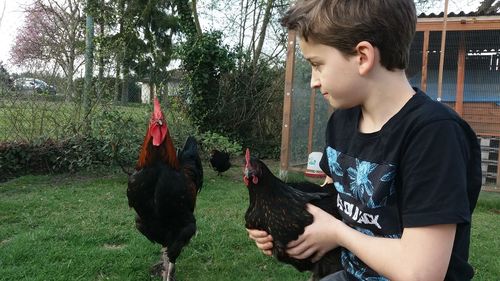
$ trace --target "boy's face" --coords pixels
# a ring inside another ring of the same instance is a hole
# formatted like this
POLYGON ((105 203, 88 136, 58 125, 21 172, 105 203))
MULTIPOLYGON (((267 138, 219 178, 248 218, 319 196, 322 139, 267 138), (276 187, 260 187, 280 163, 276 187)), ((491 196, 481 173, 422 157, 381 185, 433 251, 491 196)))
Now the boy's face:
POLYGON ((359 74, 358 65, 356 56, 345 57, 342 53, 333 47, 326 45, 316 43, 311 40, 307 41, 303 40, 299 40, 299 45, 304 56, 310 63, 312 67, 311 88, 317 88, 333 108, 350 108, 358 105, 362 103, 364 99, 361 89, 362 78, 359 74))

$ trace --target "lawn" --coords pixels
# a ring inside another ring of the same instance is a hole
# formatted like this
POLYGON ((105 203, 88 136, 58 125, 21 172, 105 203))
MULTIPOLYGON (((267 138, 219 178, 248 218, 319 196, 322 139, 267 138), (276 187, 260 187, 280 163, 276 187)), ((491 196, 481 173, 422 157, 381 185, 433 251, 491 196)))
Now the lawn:
MULTIPOLYGON (((50 99, 37 96, 30 96, 22 95, 5 98, 0 95, 0 141, 4 141, 21 140, 30 141, 42 138, 48 138, 59 139, 68 137, 68 132, 78 131, 81 125, 79 122, 82 118, 82 108, 77 104, 72 102, 56 101, 50 99)), ((92 108, 91 120, 93 116, 99 116, 104 111, 114 111, 118 113, 123 117, 129 117, 138 124, 144 124, 145 127, 150 112, 149 105, 135 104, 132 103, 127 106, 111 105, 107 104, 97 105, 92 108)))
MULTIPOLYGON (((160 247, 151 243, 134 229, 134 212, 127 206, 125 174, 115 171, 99 172, 49 176, 25 176, 0 185, 0 280, 161 280, 149 275, 148 268, 160 258, 160 247)), ((299 273, 289 266, 281 264, 261 254, 247 237, 244 227, 243 217, 248 203, 247 192, 241 180, 241 169, 236 167, 219 177, 207 169, 203 189, 198 198, 196 213, 198 228, 197 233, 181 255, 177 264, 178 279, 182 281, 195 280, 290 280, 305 281, 309 275, 299 273)), ((500 249, 499 228, 500 194, 482 194, 474 217, 472 235, 471 262, 476 270, 476 280, 496 280, 500 273, 500 260, 497 256, 500 249)))

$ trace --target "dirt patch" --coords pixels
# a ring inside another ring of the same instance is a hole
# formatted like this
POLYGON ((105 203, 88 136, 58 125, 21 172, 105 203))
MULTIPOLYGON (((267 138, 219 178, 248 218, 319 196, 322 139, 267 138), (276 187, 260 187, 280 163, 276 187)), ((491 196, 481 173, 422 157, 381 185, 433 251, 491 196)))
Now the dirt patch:
POLYGON ((1 241, 0 240, 0 245, 6 244, 6 243, 10 242, 11 239, 6 239, 1 241))
POLYGON ((120 250, 124 248, 126 246, 124 245, 109 244, 105 244, 102 246, 106 249, 111 250, 120 250))

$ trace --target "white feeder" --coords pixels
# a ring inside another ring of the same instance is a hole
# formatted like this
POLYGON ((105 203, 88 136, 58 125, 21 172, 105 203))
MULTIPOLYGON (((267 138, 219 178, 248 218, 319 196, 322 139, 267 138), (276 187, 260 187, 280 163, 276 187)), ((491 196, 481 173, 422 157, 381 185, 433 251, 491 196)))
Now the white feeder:
POLYGON ((316 177, 320 178, 326 176, 324 172, 321 169, 319 165, 323 154, 322 152, 313 152, 309 154, 307 166, 305 174, 305 176, 312 177, 316 177))

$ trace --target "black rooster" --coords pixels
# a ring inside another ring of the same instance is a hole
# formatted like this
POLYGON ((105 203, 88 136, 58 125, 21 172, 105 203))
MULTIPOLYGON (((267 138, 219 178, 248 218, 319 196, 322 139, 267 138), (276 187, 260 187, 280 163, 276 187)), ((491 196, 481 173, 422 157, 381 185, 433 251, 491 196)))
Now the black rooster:
POLYGON ((244 181, 248 189, 250 203, 245 215, 246 228, 264 230, 273 237, 273 246, 272 253, 278 260, 292 265, 301 272, 307 270, 313 272, 312 280, 316 280, 342 269, 340 262, 340 248, 329 251, 317 263, 312 263, 310 258, 301 260, 290 258, 286 252, 288 243, 296 239, 303 233, 306 226, 312 224, 314 218, 306 209, 306 204, 311 203, 340 219, 336 206, 336 192, 330 187, 323 187, 309 182, 285 183, 274 176, 266 165, 258 159, 250 156, 248 148, 246 154, 246 163, 244 173, 244 181))
POLYGON ((196 201, 196 197, 202 186, 203 171, 196 141, 193 137, 188 137, 183 149, 176 152, 169 134, 166 122, 157 99, 154 99, 154 109, 147 132, 134 173, 129 176, 127 194, 129 206, 135 209, 137 214, 136 221, 136 226, 139 231, 150 240, 160 244, 164 247, 163 260, 163 280, 175 280, 174 269, 175 262, 181 251, 195 233, 196 229, 196 221, 193 213, 196 201))
POLYGON ((213 169, 220 175, 220 173, 227 171, 231 166, 230 160, 230 155, 226 152, 220 151, 215 149, 211 151, 210 163, 213 169))

